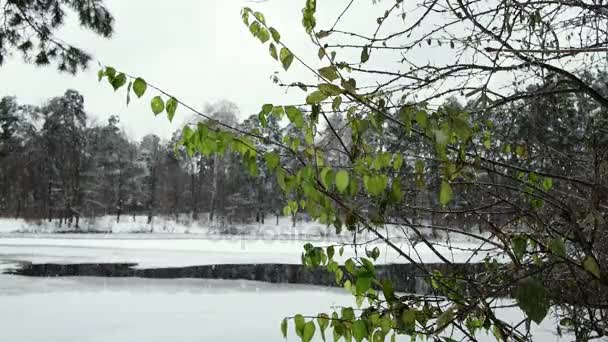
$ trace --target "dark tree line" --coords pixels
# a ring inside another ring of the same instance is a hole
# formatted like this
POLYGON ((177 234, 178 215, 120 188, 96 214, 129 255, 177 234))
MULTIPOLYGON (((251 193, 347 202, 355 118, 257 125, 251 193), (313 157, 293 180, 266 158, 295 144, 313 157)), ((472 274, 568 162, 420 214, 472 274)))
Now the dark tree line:
MULTIPOLYGON (((41 107, 20 104, 15 97, 3 97, 0 102, 0 215, 5 217, 56 220, 61 224, 78 226, 79 218, 103 215, 115 215, 118 222, 123 215, 147 215, 149 223, 157 215, 175 215, 187 213, 197 220, 203 212, 212 220, 262 221, 265 215, 278 214, 282 208, 280 195, 275 180, 268 177, 254 178, 244 172, 239 160, 227 152, 223 158, 198 154, 190 156, 182 149, 175 149, 175 144, 181 135, 178 130, 170 141, 162 141, 157 135, 147 135, 140 141, 132 141, 121 128, 118 116, 111 116, 105 125, 92 125, 84 109, 84 99, 77 91, 67 90, 64 95, 53 98, 41 107)), ((236 124, 237 106, 228 102, 221 102, 206 108, 216 117, 229 118, 236 124)), ((259 125, 257 118, 250 118, 241 124, 252 128, 259 125)), ((276 125, 276 134, 282 134, 276 125)))
MULTIPOLYGON (((119 222, 122 215, 147 215, 149 224, 155 215, 174 216, 187 213, 194 219, 228 222, 264 221, 266 217, 283 215, 286 202, 300 198, 285 198, 276 179, 269 171, 266 163, 257 162, 258 176, 254 177, 246 169, 240 157, 228 148, 223 156, 210 153, 191 153, 176 143, 185 135, 182 130, 174 132, 172 140, 163 141, 156 135, 147 135, 140 141, 131 141, 121 128, 118 116, 111 116, 105 125, 91 125, 84 108, 84 99, 77 91, 69 90, 62 96, 53 98, 41 107, 19 104, 15 97, 4 97, 0 102, 0 216, 53 220, 77 227, 79 218, 113 214, 119 222)), ((511 162, 516 157, 536 164, 521 164, 526 168, 541 168, 568 175, 590 160, 593 149, 583 138, 602 125, 588 119, 585 113, 595 109, 588 98, 574 94, 556 95, 552 97, 522 99, 500 109, 479 111, 475 100, 463 105, 453 98, 447 100, 434 115, 452 116, 467 112, 482 130, 497 126, 487 144, 492 147, 485 156, 511 162), (520 141, 517 145, 506 146, 500 141, 520 141), (559 121, 546 119, 557 113, 561 116, 559 121)), ((510 214, 505 205, 492 200, 492 194, 471 190, 464 183, 454 202, 464 210, 436 212, 424 209, 438 204, 437 193, 441 184, 437 162, 430 157, 434 152, 390 122, 385 122, 386 130, 380 135, 371 130, 356 139, 363 139, 376 150, 385 151, 386 155, 402 154, 404 161, 402 170, 405 200, 399 210, 392 214, 395 218, 406 217, 419 227, 439 231, 447 227, 484 229, 488 222, 505 223, 510 214), (471 216, 464 208, 482 208, 471 216), (429 156, 416 162, 411 156, 429 156)), ((223 101, 203 108, 210 117, 248 132, 254 132, 273 141, 281 141, 298 149, 293 142, 306 140, 293 124, 281 125, 281 115, 269 115, 262 126, 258 115, 253 115, 239 123, 237 117, 239 110, 233 103, 223 101)), ((336 115, 329 117, 323 131, 316 139, 327 152, 330 164, 336 167, 348 165, 348 156, 340 150, 354 146, 352 133, 347 121, 336 115)), ((280 162, 285 165, 298 165, 298 155, 282 154, 280 162)), ((509 181, 495 179, 490 172, 479 181, 490 183, 503 182, 509 187, 509 181)), ((259 143, 254 147, 260 151, 272 151, 273 145, 259 143)), ((358 198, 362 208, 366 208, 367 198, 358 198)))

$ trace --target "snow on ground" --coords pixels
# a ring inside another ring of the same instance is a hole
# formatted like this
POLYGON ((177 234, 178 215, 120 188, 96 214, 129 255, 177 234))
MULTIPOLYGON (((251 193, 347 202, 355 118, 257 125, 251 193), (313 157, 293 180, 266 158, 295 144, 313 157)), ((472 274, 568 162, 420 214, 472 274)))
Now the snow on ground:
MULTIPOLYGON (((304 244, 310 242, 317 247, 352 242, 352 233, 347 232, 337 235, 334 230, 318 223, 299 221, 294 228, 289 220, 282 218, 277 226, 275 220, 267 220, 266 224, 236 225, 219 227, 199 221, 193 223, 191 219, 185 217, 175 220, 164 218, 155 218, 153 226, 147 225, 145 216, 123 217, 117 225, 115 217, 107 216, 93 220, 83 220, 82 229, 86 231, 97 231, 98 233, 57 233, 58 228, 55 222, 33 222, 11 219, 0 219, 0 261, 46 263, 103 263, 120 262, 138 263, 140 267, 159 267, 243 263, 283 263, 300 264, 304 244)), ((453 262, 480 261, 490 252, 483 248, 477 253, 473 252, 480 243, 465 240, 462 236, 452 235, 448 244, 446 235, 439 234, 435 248, 447 259, 453 262)), ((442 261, 430 248, 422 243, 416 244, 414 249, 404 233, 389 229, 391 240, 416 261, 431 263, 442 261)), ((383 244, 372 244, 368 248, 379 247, 381 251, 380 263, 404 263, 409 261, 383 244)), ((344 257, 365 256, 365 249, 345 247, 344 257)), ((358 234, 358 242, 369 241, 375 236, 369 234, 358 234)))
MULTIPOLYGON (((91 218, 83 218, 80 222, 79 233, 116 234, 137 233, 147 237, 151 234, 162 235, 174 235, 214 237, 232 235, 244 236, 264 240, 303 239, 333 239, 350 240, 352 235, 347 230, 337 234, 334 228, 320 223, 299 218, 294 227, 290 217, 280 217, 278 223, 275 217, 269 218, 263 223, 240 224, 221 221, 210 222, 204 218, 207 214, 201 214, 202 219, 194 220, 188 215, 178 215, 178 217, 155 217, 151 224, 147 224, 147 216, 122 216, 118 223, 115 216, 106 216, 91 218)), ((43 220, 28 220, 9 218, 0 218, 0 236, 27 234, 49 234, 74 232, 75 228, 59 224, 57 220, 50 222, 43 220)), ((417 236, 412 231, 391 226, 386 226, 392 237, 417 236)), ((444 239, 448 236, 442 232, 423 228, 419 230, 426 236, 444 239)), ((458 241, 472 241, 469 237, 459 234, 451 234, 451 239, 458 241)), ((370 234, 361 236, 361 239, 374 238, 370 234)))
MULTIPOLYGON (((79 228, 81 232, 123 233, 187 234, 202 235, 260 235, 281 237, 287 229, 295 229, 298 234, 316 236, 335 236, 335 229, 329 229, 325 226, 316 222, 299 220, 294 228, 290 219, 286 217, 280 217, 277 225, 276 217, 270 217, 263 223, 239 224, 227 222, 223 220, 210 222, 205 218, 207 214, 202 214, 200 219, 194 220, 188 215, 179 215, 175 217, 155 217, 149 225, 147 217, 143 215, 135 216, 121 216, 119 223, 116 217, 108 215, 99 217, 81 219, 79 228)), ((45 220, 29 220, 9 218, 0 218, 0 233, 51 233, 71 231, 76 230, 64 224, 60 226, 57 220, 49 222, 45 220)))
MULTIPOLYGON (((196 280, 171 280, 96 278, 83 277, 75 278, 28 278, 0 275, 0 332, 2 340, 26 342, 125 342, 138 341, 155 342, 178 341, 182 342, 199 341, 282 341, 279 324, 283 317, 299 313, 314 315, 321 312, 330 312, 335 306, 355 306, 353 298, 343 290, 309 286, 270 284, 246 281, 196 280)), ((555 320, 549 316, 538 326, 533 323, 534 341, 560 341, 555 334, 555 320)), ((516 308, 500 309, 499 316, 513 322, 520 319, 522 313, 516 308)), ((293 324, 290 323, 288 341, 300 341, 293 332, 293 324)), ((495 341, 494 337, 480 336, 481 341, 495 341)), ((401 337, 397 341, 410 341, 410 337, 401 337)), ((320 341, 318 334, 314 341, 320 341)), ((564 341, 573 339, 564 337, 564 341)))
MULTIPOLYGON (((302 250, 306 240, 257 240, 235 237, 231 238, 194 238, 186 239, 182 237, 172 238, 153 236, 142 238, 141 234, 103 235, 53 235, 10 237, 0 237, 0 261, 44 263, 116 263, 121 262, 138 263, 140 268, 221 264, 283 263, 300 264, 302 250)), ((448 259, 454 262, 480 261, 486 256, 487 252, 472 255, 477 244, 460 242, 451 244, 452 248, 442 244, 436 247, 439 252, 448 259)), ((414 249, 407 241, 402 241, 399 246, 415 260, 429 263, 442 261, 426 245, 418 244, 414 249)), ((377 263, 407 263, 406 259, 384 245, 378 245, 382 252, 377 263)), ((355 252, 365 257, 365 249, 346 247, 342 259, 355 256, 355 252)), ((327 246, 335 242, 327 241, 311 241, 318 246, 327 246)), ((374 248, 373 244, 367 248, 374 248)))

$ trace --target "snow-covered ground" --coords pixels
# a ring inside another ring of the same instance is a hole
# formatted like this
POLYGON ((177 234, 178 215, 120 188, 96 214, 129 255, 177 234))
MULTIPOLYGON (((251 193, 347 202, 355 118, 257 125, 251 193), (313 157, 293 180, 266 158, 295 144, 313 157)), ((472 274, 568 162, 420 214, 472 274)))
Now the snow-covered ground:
MULTIPOLYGON (((330 312, 334 306, 355 306, 353 299, 344 290, 310 286, 283 285, 244 281, 200 280, 176 280, 81 278, 28 278, 0 275, 0 335, 3 341, 36 342, 130 342, 135 341, 156 342, 177 341, 181 342, 198 341, 282 341, 279 324, 283 317, 299 313, 314 315, 320 312, 330 312)), ((560 341, 555 334, 555 320, 548 316, 540 326, 533 325, 535 341, 560 341)), ((500 309, 499 316, 515 321, 521 317, 521 312, 515 308, 500 309)), ((293 335, 293 325, 290 325, 288 341, 300 341, 293 335)), ((482 336, 482 341, 494 341, 493 337, 482 336)), ((402 337, 397 341, 410 341, 410 337, 402 337)))
MULTIPOLYGON (((147 225, 145 217, 123 217, 119 224, 114 217, 107 216, 91 220, 82 220, 83 231, 103 231, 108 233, 56 233, 60 228, 53 222, 35 222, 12 219, 0 219, 0 261, 15 261, 41 263, 65 263, 122 262, 137 263, 141 267, 159 267, 238 263, 283 263, 300 264, 304 244, 310 242, 317 247, 352 242, 352 233, 347 232, 337 235, 335 230, 315 222, 298 221, 295 228, 289 220, 282 218, 277 225, 275 220, 267 220, 265 224, 239 225, 220 227, 183 217, 177 220, 165 218, 155 218, 153 225, 147 225)), ((445 258, 454 262, 480 261, 489 253, 486 249, 474 252, 479 243, 466 240, 462 235, 451 235, 449 242, 446 235, 438 234, 435 247, 445 258)), ((392 241, 415 260, 429 263, 442 261, 428 246, 418 242, 415 248, 403 232, 389 231, 392 241)), ((407 259, 382 244, 372 244, 368 248, 379 247, 381 251, 380 263, 406 263, 407 259)), ((345 247, 344 258, 365 254, 365 249, 345 247)), ((358 242, 369 241, 375 237, 369 234, 358 234, 358 242)))
MULTIPOLYGON (((199 220, 194 220, 188 215, 178 215, 178 217, 154 217, 150 225, 146 216, 121 216, 120 221, 117 222, 116 216, 105 216, 80 219, 79 230, 83 232, 140 233, 173 234, 213 235, 222 235, 226 234, 239 235, 251 235, 272 237, 277 239, 289 233, 314 236, 335 236, 335 230, 313 221, 299 220, 294 228, 290 218, 286 217, 280 217, 277 225, 276 217, 269 217, 264 224, 259 223, 243 224, 233 224, 223 221, 217 221, 209 222, 205 213, 199 220)), ((0 233, 35 233, 39 234, 75 231, 74 227, 69 227, 65 224, 59 226, 59 221, 55 220, 49 222, 45 220, 29 220, 9 218, 0 218, 0 233)))
MULTIPOLYGON (((202 219, 194 220, 188 215, 180 215, 176 217, 155 217, 151 224, 147 224, 147 216, 122 216, 118 223, 115 216, 106 216, 91 218, 83 218, 80 222, 79 233, 106 233, 117 234, 136 233, 144 235, 174 235, 215 237, 230 235, 235 235, 264 240, 304 239, 315 239, 350 240, 353 234, 344 230, 338 235, 334 228, 320 223, 299 218, 294 226, 290 217, 280 217, 278 221, 273 217, 268 219, 263 223, 240 224, 221 221, 210 222, 205 219, 206 215, 201 215, 202 219)), ((52 234, 59 233, 63 234, 76 231, 74 227, 69 227, 65 224, 60 225, 56 219, 51 222, 44 220, 29 220, 9 218, 0 218, 0 236, 26 234, 52 234)), ((392 237, 417 236, 412 231, 388 225, 386 228, 392 237)), ((445 239, 447 237, 445 233, 439 230, 420 228, 421 233, 428 237, 445 239)), ((459 234, 451 234, 451 239, 459 241, 471 241, 469 237, 459 234)), ((360 239, 364 240, 368 237, 373 238, 364 234, 360 239)), ((431 222, 418 222, 423 224, 431 222)))
MULTIPOLYGON (((29 235, 0 237, 0 261, 44 263, 114 263, 123 262, 136 263, 141 267, 158 267, 224 264, 285 263, 300 264, 304 244, 309 240, 257 240, 236 236, 217 238, 194 238, 155 236, 136 234, 82 235, 29 235)), ((464 242, 452 243, 451 248, 444 242, 438 242, 437 250, 448 259, 454 262, 480 261, 488 252, 482 252, 474 255, 473 251, 478 245, 464 242)), ((419 244, 414 248, 405 240, 398 245, 415 260, 430 263, 441 261, 439 257, 425 245, 419 244)), ((382 251, 377 263, 407 263, 406 259, 384 245, 378 245, 382 251)), ((365 251, 361 247, 356 250, 346 246, 343 258, 355 256, 355 252, 365 257, 365 251)), ((328 240, 311 242, 318 246, 325 246, 336 243, 328 240)), ((367 248, 372 248, 376 245, 372 244, 367 248)))

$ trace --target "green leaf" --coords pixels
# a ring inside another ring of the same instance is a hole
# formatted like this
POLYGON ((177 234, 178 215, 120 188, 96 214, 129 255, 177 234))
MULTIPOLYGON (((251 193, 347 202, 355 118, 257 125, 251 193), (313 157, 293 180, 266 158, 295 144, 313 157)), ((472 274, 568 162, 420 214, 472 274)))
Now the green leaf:
POLYGON ((388 280, 383 280, 382 283, 382 288, 384 296, 387 302, 391 302, 395 300, 396 298, 394 292, 394 287, 392 282, 388 280))
POLYGON ((393 163, 393 170, 395 171, 399 171, 401 168, 403 164, 403 157, 399 154, 395 156, 393 163))
POLYGON ((354 310, 350 307, 345 307, 344 309, 343 307, 341 311, 342 315, 342 319, 345 320, 354 320, 355 318, 354 310))
POLYGON ((341 170, 337 172, 335 181, 337 190, 341 193, 345 191, 348 186, 350 181, 349 177, 349 173, 345 170, 341 170))
POLYGON ((428 120, 426 112, 422 111, 417 111, 415 119, 416 121, 421 128, 426 128, 428 124, 428 120))
POLYGON ((401 319, 404 324, 406 332, 413 332, 415 328, 416 324, 416 313, 414 310, 410 309, 403 312, 401 319))
POLYGON ((355 272, 355 264, 353 260, 351 259, 349 259, 345 261, 345 267, 346 271, 350 274, 354 274, 355 272))
POLYGON ((355 320, 357 321, 353 322, 352 329, 352 333, 354 338, 357 342, 361 342, 362 340, 368 336, 367 326, 363 320, 355 320))
POLYGON ((316 329, 315 325, 311 320, 304 325, 302 337, 302 341, 305 342, 309 342, 311 341, 316 329))
POLYGON ((302 11, 303 15, 302 20, 302 24, 305 28, 307 33, 311 33, 316 25, 315 10, 316 12, 316 0, 306 0, 306 5, 302 11))
POLYGON ((125 74, 123 73, 121 73, 115 77, 109 79, 110 82, 115 91, 119 89, 121 87, 126 84, 127 80, 127 78, 125 74))
POLYGON ((264 155, 265 160, 267 166, 270 171, 274 171, 279 165, 280 161, 280 158, 278 154, 273 152, 269 152, 264 155))
POLYGON ((304 336, 303 335, 304 328, 305 324, 305 320, 303 316, 299 314, 298 314, 294 316, 295 330, 296 334, 300 337, 304 336))
POLYGON ((584 269, 593 274, 596 278, 600 279, 601 278, 600 269, 598 264, 596 260, 593 256, 587 256, 584 261, 583 264, 584 269))
POLYGON ((270 34, 267 29, 263 28, 265 27, 260 27, 257 32, 257 37, 262 43, 266 43, 270 38, 270 34))
POLYGON ((318 52, 317 56, 318 55, 319 60, 322 60, 326 55, 325 50, 322 46, 321 48, 319 48, 318 52))
POLYGON ((371 287, 373 279, 373 276, 371 272, 362 272, 357 276, 356 287, 357 294, 363 294, 371 287))
POLYGON ((287 48, 283 47, 280 52, 280 60, 285 70, 287 71, 292 63, 294 59, 293 55, 287 48))
POLYGON ((540 324, 547 314, 550 306, 550 302, 546 292, 546 290, 542 283, 535 279, 529 278, 520 281, 515 292, 515 297, 519 306, 526 314, 529 318, 538 324, 540 324))
POLYGON ((270 45, 269 43, 269 52, 272 58, 276 60, 278 60, 278 55, 276 47, 272 42, 270 45))
POLYGON ((270 26, 269 30, 272 36, 273 40, 277 43, 281 42, 280 41, 281 36, 280 34, 275 28, 271 27, 270 26))
POLYGON ((171 97, 166 103, 166 110, 169 121, 172 122, 173 119, 178 106, 178 100, 173 97, 171 97))
POLYGON ((368 61, 369 59, 369 50, 368 46, 364 46, 364 47, 361 53, 361 63, 364 63, 368 61))
POLYGON ((491 142, 491 135, 490 131, 484 131, 483 137, 484 136, 483 140, 483 144, 486 149, 490 149, 492 147, 491 142))
POLYGON ((334 174, 332 169, 328 167, 326 167, 321 170, 320 175, 320 180, 323 185, 326 189, 329 189, 333 183, 334 174))
POLYGON ((249 26, 250 33, 255 37, 257 37, 260 29, 262 27, 259 22, 255 21, 249 26))
POLYGON ((549 246, 549 250, 554 254, 561 257, 566 257, 566 249, 565 244, 563 239, 559 238, 555 238, 550 241, 549 246))
POLYGON ((306 103, 311 105, 320 104, 320 103, 328 98, 328 95, 323 92, 319 90, 308 95, 306 99, 306 103))
POLYGON ((323 84, 319 84, 318 86, 319 90, 329 96, 336 96, 342 94, 342 90, 337 86, 333 84, 325 83, 323 84))
POLYGON ((165 106, 164 102, 160 96, 155 96, 151 101, 151 108, 155 116, 161 113, 165 110, 165 106))
POLYGON ((335 254, 335 250, 334 246, 328 246, 326 250, 327 250, 327 255, 328 259, 332 260, 335 254))
POLYGON ((101 82, 101 81, 105 75, 103 68, 102 70, 101 68, 98 72, 98 81, 101 82))
POLYGON ((257 11, 253 13, 254 17, 263 24, 265 24, 266 23, 264 15, 260 12, 257 12, 257 11))
POLYGON ((439 198, 441 205, 445 206, 452 200, 453 196, 453 191, 449 183, 445 180, 443 180, 441 184, 439 198))
POLYGON ((106 67, 105 70, 105 74, 110 80, 114 78, 116 74, 116 70, 112 67, 106 67))
POLYGON ((552 178, 546 177, 543 179, 542 186, 545 191, 548 191, 553 187, 553 183, 552 178))
POLYGON ((251 9, 247 7, 246 7, 241 10, 242 19, 244 24, 249 27, 249 14, 251 11, 251 9))
POLYGON ((368 193, 372 196, 378 196, 383 193, 387 185, 387 177, 384 175, 376 175, 364 178, 364 185, 368 193))
POLYGON ((271 113, 272 115, 273 116, 279 120, 281 120, 283 117, 285 113, 284 108, 281 106, 277 106, 273 108, 271 113))
POLYGON ((327 314, 321 313, 317 315, 317 322, 319 326, 321 334, 321 336, 324 342, 326 340, 325 335, 325 331, 326 329, 329 325, 329 317, 327 314))
POLYGON ((391 189, 391 197, 395 203, 401 203, 403 200, 404 196, 398 179, 394 179, 391 189))
POLYGON ((328 66, 330 67, 325 67, 318 70, 319 74, 324 78, 331 82, 335 80, 340 78, 339 74, 334 66, 328 66))
POLYGON ((303 114, 297 107, 293 106, 286 106, 285 108, 285 112, 290 121, 298 128, 301 129, 304 125, 303 114))
POLYGON ((451 128, 457 135, 462 141, 466 141, 470 138, 471 134, 471 130, 469 126, 469 119, 467 114, 461 114, 453 119, 451 128))
POLYGON ((265 104, 262 106, 261 113, 263 113, 265 115, 269 114, 273 109, 275 107, 271 104, 265 104))
POLYGON ((339 285, 342 280, 343 276, 343 272, 342 270, 338 268, 335 272, 336 283, 339 285))
POLYGON ((147 84, 146 81, 141 78, 138 78, 134 81, 133 86, 133 91, 139 99, 140 98, 144 95, 144 94, 147 88, 147 84))
POLYGON ((526 236, 524 235, 516 235, 511 238, 511 242, 512 248, 514 254, 517 258, 518 260, 522 260, 522 258, 527 248, 528 240, 526 236))
POLYGON ((282 334, 284 338, 287 338, 287 336, 288 322, 286 318, 284 318, 281 323, 281 326, 280 326, 282 334))

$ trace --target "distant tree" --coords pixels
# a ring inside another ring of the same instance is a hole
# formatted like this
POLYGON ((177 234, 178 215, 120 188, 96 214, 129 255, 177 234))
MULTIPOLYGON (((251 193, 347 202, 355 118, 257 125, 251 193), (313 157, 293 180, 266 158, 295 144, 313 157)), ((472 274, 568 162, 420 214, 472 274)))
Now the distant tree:
POLYGON ((140 147, 140 154, 144 167, 143 190, 145 202, 144 206, 147 212, 147 220, 148 224, 152 223, 154 214, 157 207, 158 185, 159 181, 158 179, 161 165, 162 155, 160 140, 158 136, 151 134, 145 136, 142 140, 140 147))
MULTIPOLYGON (((211 182, 212 182, 210 197, 209 220, 213 221, 219 203, 224 201, 224 194, 222 185, 226 183, 226 158, 218 154, 213 154, 213 170, 211 182)), ((221 130, 223 128, 215 124, 216 120, 229 126, 236 126, 239 110, 235 103, 225 100, 206 105, 204 110, 211 119, 209 123, 211 126, 221 130)))
POLYGON ((48 208, 54 208, 58 213, 60 218, 70 225, 75 217, 75 227, 78 228, 81 207, 83 202, 83 189, 81 185, 83 174, 83 152, 86 145, 85 127, 86 123, 86 114, 84 110, 84 97, 74 90, 69 90, 62 96, 51 99, 41 110, 45 120, 42 130, 42 139, 45 141, 49 171, 52 177, 49 183, 50 202, 48 208))
POLYGON ((88 151, 93 164, 89 169, 92 174, 89 192, 91 193, 92 203, 98 203, 104 206, 104 213, 114 213, 118 222, 125 209, 133 210, 139 206, 139 176, 143 169, 137 164, 138 154, 138 147, 130 142, 119 126, 119 120, 117 116, 110 116, 107 125, 102 127, 94 127, 87 132, 88 144, 88 151))

